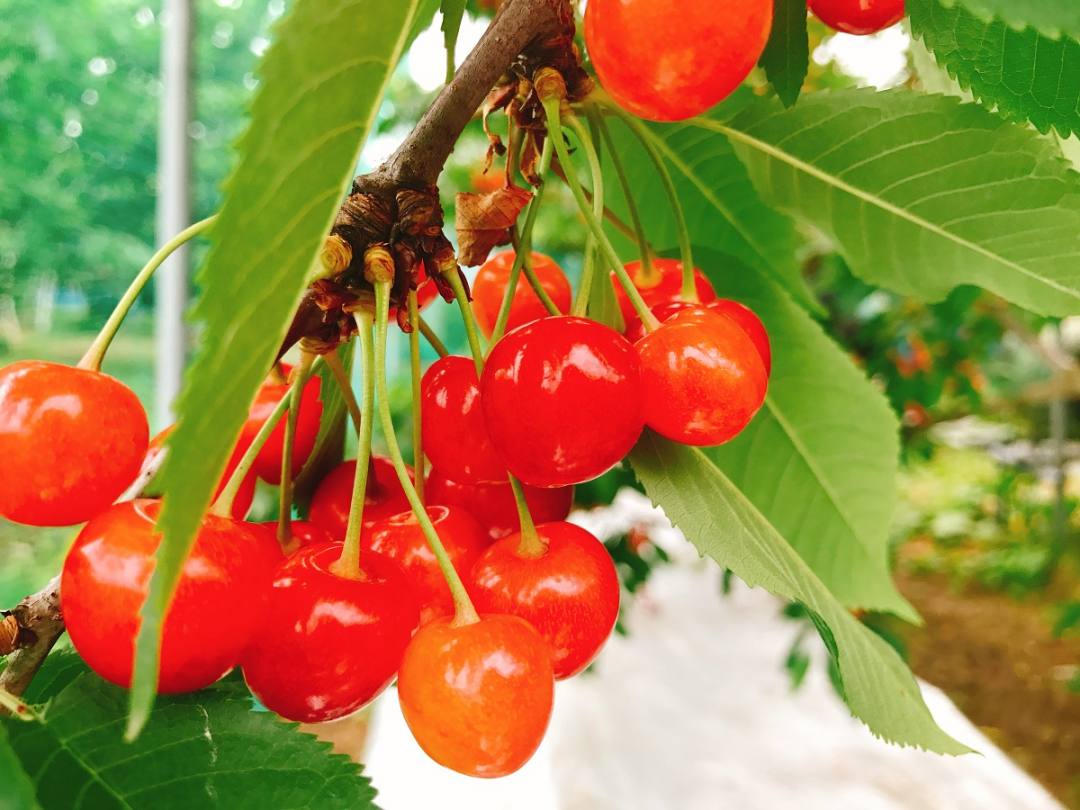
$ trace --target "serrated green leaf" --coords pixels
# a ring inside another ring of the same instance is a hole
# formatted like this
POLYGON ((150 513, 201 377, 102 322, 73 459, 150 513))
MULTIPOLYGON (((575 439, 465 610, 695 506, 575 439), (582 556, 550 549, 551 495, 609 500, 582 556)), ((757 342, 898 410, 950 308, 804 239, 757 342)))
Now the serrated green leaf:
POLYGON ((765 406, 739 436, 727 444, 705 451, 781 536, 789 542, 830 591, 846 607, 892 612, 914 622, 919 616, 892 584, 887 557, 888 532, 894 511, 899 438, 899 422, 882 394, 805 312, 769 282, 698 248, 694 257, 720 294, 750 306, 766 325, 775 354, 765 406))
POLYGON ((1055 144, 1026 128, 1005 122, 980 107, 951 98, 896 91, 848 90, 813 94, 786 112, 775 100, 761 100, 745 106, 726 120, 696 118, 686 126, 730 136, 761 194, 772 203, 818 227, 832 238, 854 272, 867 280, 924 300, 938 300, 959 284, 976 284, 1039 314, 1066 315, 1080 310, 1080 176, 1068 168, 1055 144))
POLYGON ((1065 35, 1080 40, 1080 5, 1074 0, 947 0, 947 5, 960 5, 984 19, 999 18, 1015 28, 1033 27, 1041 33, 1056 38, 1065 35))
POLYGON ((129 735, 137 734, 155 697, 161 621, 200 521, 256 391, 277 352, 355 166, 361 146, 374 121, 387 82, 413 28, 422 0, 299 0, 277 28, 274 41, 257 68, 260 79, 248 129, 239 142, 240 162, 226 185, 224 204, 212 234, 212 246, 199 280, 203 293, 195 307, 195 318, 201 325, 202 348, 188 373, 178 409, 180 416, 161 475, 165 498, 159 525, 163 535, 137 642, 129 735))
POLYGON ((140 738, 131 745, 122 741, 127 699, 125 692, 86 672, 41 708, 42 723, 5 724, 12 747, 35 788, 37 802, 46 810, 108 810, 112 808, 159 810, 198 810, 202 808, 307 808, 361 810, 373 807, 375 792, 359 765, 341 755, 331 754, 330 746, 265 712, 253 712, 250 696, 240 680, 227 680, 199 693, 161 698, 140 738))
POLYGON ((455 61, 456 44, 466 7, 466 0, 441 0, 440 5, 442 16, 441 29, 444 35, 444 45, 446 52, 448 78, 452 73, 455 61))
POLYGON ((853 713, 866 724, 874 734, 888 741, 954 755, 970 751, 940 729, 930 715, 915 680, 893 649, 852 617, 756 508, 700 449, 685 447, 667 441, 647 430, 629 458, 648 494, 703 555, 707 555, 751 586, 761 586, 783 598, 800 601, 827 624, 834 641, 846 700, 853 713))
POLYGON ((959 6, 949 7, 940 0, 907 0, 906 7, 913 33, 922 39, 935 58, 962 87, 969 90, 984 105, 1013 120, 1028 120, 1044 134, 1052 127, 1065 136, 1080 129, 1080 42, 1068 38, 1057 40, 1040 34, 1033 28, 1015 30, 999 20, 983 20, 959 6))
POLYGON ((7 727, 6 723, 0 723, 0 810, 36 810, 41 806, 36 802, 34 787, 12 747, 6 731, 7 727))
MULTIPOLYGON (((694 125, 655 125, 647 127, 646 134, 670 167, 693 241, 725 254, 770 277, 808 308, 820 308, 804 284, 795 256, 797 240, 793 221, 764 204, 727 139, 694 125)), ((621 123, 612 121, 612 133, 623 160, 628 180, 641 210, 645 213, 647 234, 654 245, 669 245, 677 243, 675 221, 656 173, 639 144, 621 123)), ((621 215, 625 210, 622 191, 610 163, 605 168, 606 203, 621 215)), ((630 243, 615 234, 629 256, 630 243)))
POLYGON ((759 61, 759 65, 764 69, 767 77, 784 105, 789 108, 797 101, 808 71, 809 51, 807 28, 807 6, 805 0, 774 0, 773 21, 769 39, 759 61))

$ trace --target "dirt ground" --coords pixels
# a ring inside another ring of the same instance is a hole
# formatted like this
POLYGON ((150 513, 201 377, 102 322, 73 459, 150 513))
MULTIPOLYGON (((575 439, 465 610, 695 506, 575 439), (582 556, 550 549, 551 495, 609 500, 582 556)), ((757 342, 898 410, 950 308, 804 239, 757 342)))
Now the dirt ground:
POLYGON ((926 619, 926 627, 905 632, 911 664, 917 675, 944 690, 975 725, 1069 808, 1080 808, 1080 694, 1068 691, 1066 683, 1080 665, 1080 636, 1053 638, 1050 605, 1036 600, 1017 600, 1003 594, 968 587, 960 592, 944 577, 898 575, 901 590, 926 619))

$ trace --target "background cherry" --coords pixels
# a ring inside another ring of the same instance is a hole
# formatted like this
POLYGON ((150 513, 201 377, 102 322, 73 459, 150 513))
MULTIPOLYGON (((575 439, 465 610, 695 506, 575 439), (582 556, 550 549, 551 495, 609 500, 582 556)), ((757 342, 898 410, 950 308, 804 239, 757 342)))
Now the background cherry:
MULTIPOLYGON (((238 663, 262 615, 275 568, 282 560, 281 552, 266 534, 238 521, 209 515, 204 519, 163 623, 159 684, 160 693, 192 692, 209 685, 238 663)), ((88 665, 101 677, 122 687, 130 684, 136 634, 140 623, 139 611, 146 596, 159 538, 154 525, 161 507, 158 501, 141 499, 117 504, 94 518, 82 529, 64 562, 61 583, 61 608, 72 643, 88 665)))
POLYGON ((528 623, 514 616, 491 615, 471 624, 455 626, 447 619, 440 619, 420 629, 408 646, 399 671, 398 694, 404 716, 420 747, 439 764, 469 776, 492 778, 507 775, 524 765, 540 745, 550 719, 553 697, 552 666, 547 644, 528 623))
POLYGON ((146 414, 136 395, 118 380, 98 371, 39 361, 20 361, 0 369, 0 514, 14 522, 40 526, 61 526, 82 523, 108 507, 137 477, 148 446, 149 431, 146 414))
MULTIPOLYGON (((482 265, 472 285, 473 309, 477 322, 485 336, 490 336, 495 325, 516 255, 512 249, 495 255, 482 265)), ((532 251, 531 256, 533 269, 543 288, 561 312, 568 312, 571 306, 572 290, 564 272, 551 257, 532 251)), ((522 272, 514 293, 507 327, 508 331, 531 321, 545 317, 549 314, 522 272)))
MULTIPOLYGON (((318 486, 313 496, 309 512, 310 521, 325 530, 334 540, 343 541, 346 533, 355 473, 356 461, 352 460, 341 463, 328 473, 318 486)), ((392 464, 388 458, 373 453, 365 497, 364 525, 368 526, 381 519, 408 509, 409 505, 392 464)))
MULTIPOLYGON (((680 299, 682 288, 682 261, 675 259, 657 258, 653 260, 654 278, 646 280, 642 276, 641 261, 634 261, 626 264, 625 268, 645 302, 650 308, 680 299)), ((633 306, 617 278, 612 274, 611 276, 616 298, 626 324, 639 322, 633 306)), ((699 268, 694 269, 695 287, 700 303, 707 303, 716 299, 716 294, 711 283, 699 268)))
POLYGON ((808 0, 808 6, 813 13, 827 25, 835 30, 854 35, 865 35, 874 33, 897 23, 905 14, 904 0, 808 0))
POLYGON ((473 359, 451 355, 438 359, 425 373, 421 382, 423 450, 431 462, 456 480, 468 483, 507 481, 507 469, 491 444, 480 400, 479 382, 473 359))
POLYGON ((758 349, 740 325, 727 316, 698 307, 679 312, 635 344, 641 357, 646 420, 648 426, 670 439, 692 445, 715 445, 730 440, 744 428, 764 402, 768 377, 758 349))
MULTIPOLYGON (((429 503, 461 507, 474 516, 494 540, 518 531, 519 521, 515 500, 509 483, 464 484, 448 478, 436 467, 428 473, 426 495, 429 503)), ((522 488, 533 519, 538 523, 562 520, 568 515, 572 507, 574 487, 542 488, 523 484, 522 488)))
POLYGON ((407 645, 418 624, 418 610, 408 581, 398 567, 385 559, 365 558, 361 579, 346 579, 330 573, 330 567, 341 555, 341 544, 328 543, 302 548, 278 568, 270 593, 268 607, 241 664, 248 687, 266 707, 289 720, 309 723, 330 721, 353 713, 379 695, 394 678, 407 645))
MULTIPOLYGON (((292 470, 294 476, 299 473, 315 445, 322 416, 321 379, 313 375, 304 386, 294 441, 292 470)), ((260 387, 241 432, 240 444, 250 445, 263 424, 283 397, 288 396, 289 383, 269 380, 260 387)), ((257 456, 253 468, 259 478, 273 484, 280 484, 286 420, 288 416, 287 411, 270 435, 257 456)), ((291 371, 291 366, 281 364, 282 373, 287 379, 291 371)))
POLYGON ((567 678, 580 672, 594 659, 614 628, 619 608, 619 580, 612 559, 601 542, 586 530, 565 521, 536 525, 536 532, 546 548, 541 557, 523 556, 520 552, 521 535, 516 532, 496 542, 485 551, 472 567, 470 594, 479 613, 511 613, 528 621, 550 645, 555 679, 567 678))
POLYGON ((773 0, 685 0, 677 4, 660 3, 655 0, 590 0, 585 12, 584 34, 588 52, 604 89, 625 109, 643 118, 664 121, 681 120, 702 113, 729 95, 746 77, 758 61, 771 32, 773 0))
MULTIPOLYGON (((366 556, 380 556, 391 560, 400 566, 408 578, 420 608, 420 623, 425 624, 437 617, 453 615, 454 609, 451 593, 413 511, 409 510, 383 519, 370 526, 361 537, 362 548, 370 553, 366 556)), ((442 505, 429 505, 427 512, 455 568, 463 580, 467 580, 471 567, 489 541, 487 533, 475 519, 461 508, 442 505)))
MULTIPOLYGON (((246 516, 253 502, 257 481, 257 477, 252 470, 242 481, 234 499, 230 513, 234 519, 241 520, 246 516)), ((239 443, 231 453, 224 472, 215 491, 213 498, 217 498, 231 477, 246 451, 247 446, 239 443)), ((151 440, 144 462, 144 467, 154 462, 154 457, 165 450, 165 441, 170 433, 175 429, 175 425, 171 425, 161 431, 151 440)))
POLYGON ((598 476, 622 459, 639 437, 643 422, 639 361, 632 346, 619 333, 597 322, 565 315, 532 322, 505 335, 491 350, 481 380, 481 398, 490 438, 510 472, 532 486, 557 487, 579 483, 598 476))

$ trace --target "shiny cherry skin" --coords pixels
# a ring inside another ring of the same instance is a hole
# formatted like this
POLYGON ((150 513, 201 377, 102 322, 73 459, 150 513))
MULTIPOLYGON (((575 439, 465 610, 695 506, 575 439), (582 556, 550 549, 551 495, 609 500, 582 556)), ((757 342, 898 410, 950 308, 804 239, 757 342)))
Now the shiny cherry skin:
MULTIPOLYGON (((241 522, 210 515, 203 520, 164 620, 158 691, 164 693, 190 692, 203 688, 237 665, 264 611, 274 572, 283 559, 280 550, 265 533, 241 522)), ((64 562, 61 583, 61 607, 71 641, 85 662, 102 678, 125 687, 130 685, 136 636, 160 538, 155 527, 161 504, 155 500, 140 499, 116 504, 91 520, 78 535, 64 562)))
MULTIPOLYGON (((754 343, 762 359, 767 374, 771 374, 771 347, 767 330, 758 316, 747 306, 731 299, 718 298, 704 305, 678 300, 671 301, 652 307, 652 312, 662 324, 679 312, 698 306, 725 315, 739 323, 754 343)), ((629 324, 624 332, 627 339, 635 343, 647 334, 641 321, 636 318, 629 324)))
MULTIPOLYGON (((654 274, 648 278, 643 276, 640 261, 631 262, 625 265, 626 270, 649 309, 680 299, 682 287, 682 262, 676 259, 657 258, 653 260, 654 274)), ((611 278, 617 301, 623 316, 624 322, 628 325, 639 322, 632 304, 618 279, 612 274, 611 278)), ((709 303, 717 297, 711 283, 700 269, 695 268, 694 273, 695 286, 700 303, 709 303)))
POLYGON ((360 579, 347 579, 331 573, 331 566, 340 557, 342 544, 327 543, 303 548, 277 568, 266 611, 241 662, 247 685, 264 706, 291 721, 314 723, 337 719, 357 711, 381 693, 395 677, 406 647, 418 625, 418 609, 409 583, 397 565, 380 558, 365 558, 360 579))
POLYGON ((536 525, 536 531, 545 549, 539 557, 521 554, 519 533, 512 534, 491 545, 473 566, 470 593, 480 614, 501 613, 515 615, 529 622, 550 645, 555 679, 566 679, 580 672, 592 662, 610 635, 618 616, 620 592, 617 572, 610 556, 602 543, 586 530, 564 521, 536 525))
MULTIPOLYGON (((352 460, 338 465, 320 482, 313 496, 309 512, 310 521, 325 530, 334 540, 343 541, 346 533, 356 466, 356 461, 352 460)), ((367 526, 409 508, 409 504, 390 459, 376 454, 372 456, 365 498, 363 525, 367 526)))
POLYGON ((148 446, 149 432, 146 414, 136 395, 118 380, 100 372, 48 362, 18 361, 0 369, 0 516, 17 523, 40 526, 65 526, 84 522, 111 505, 137 477, 148 446))
MULTIPOLYGON (((495 255, 482 265, 472 285, 473 309, 477 322, 485 336, 490 336, 497 320, 516 255, 515 251, 509 250, 495 255)), ((568 312, 571 306, 572 292, 570 284, 561 268, 551 257, 532 251, 531 256, 533 269, 542 287, 561 312, 568 312)), ((525 275, 521 272, 514 294, 507 326, 507 331, 545 316, 549 314, 536 294, 525 275)))
POLYGON ((685 0, 677 4, 657 2, 653 0, 590 0, 585 12, 584 35, 590 59, 605 90, 626 110, 640 117, 660 121, 677 121, 701 114, 728 96, 747 76, 759 60, 772 28, 773 0, 685 0))
MULTIPOLYGON (((253 502, 257 481, 257 477, 252 470, 242 481, 232 504, 231 515, 234 519, 241 520, 246 516, 253 502)), ((239 443, 232 451, 223 474, 212 497, 216 499, 228 482, 246 451, 247 446, 239 443)), ((145 467, 156 462, 156 456, 165 451, 165 442, 169 434, 175 429, 175 425, 171 425, 154 436, 150 443, 143 465, 145 467)))
POLYGON ((421 413, 423 448, 431 462, 456 480, 467 483, 508 482, 507 469, 491 443, 480 401, 479 381, 473 359, 451 355, 439 359, 425 372, 421 385, 422 406, 421 413))
MULTIPOLYGON (((464 484, 448 478, 437 467, 428 472, 426 496, 429 503, 461 507, 477 519, 487 531, 491 539, 499 539, 518 530, 519 522, 515 499, 509 483, 464 484)), ((570 512, 573 501, 574 490, 572 486, 553 488, 541 488, 523 484, 522 488, 533 519, 538 523, 563 520, 570 512)))
POLYGON ((824 23, 835 30, 853 35, 866 35, 878 32, 899 22, 905 14, 904 0, 808 0, 808 8, 824 23))
MULTIPOLYGON (((362 534, 361 543, 368 556, 377 556, 389 559, 400 566, 410 581, 420 609, 421 624, 426 624, 438 617, 452 615, 454 611, 452 595, 414 513, 410 510, 385 518, 374 524, 362 534)), ((428 505, 426 510, 455 569, 463 581, 467 581, 471 567, 489 542, 487 533, 475 518, 459 507, 440 505, 428 505)))
MULTIPOLYGON (((304 548, 329 544, 334 540, 324 528, 308 520, 294 520, 290 520, 291 541, 285 545, 285 554, 291 555, 304 548)), ((270 535, 277 542, 278 521, 267 521, 255 525, 270 535)))
POLYGON ((607 326, 579 317, 563 316, 540 319, 508 333, 491 350, 481 380, 481 399, 491 440, 510 472, 528 485, 559 488, 593 479, 620 461, 637 441, 644 423, 639 361, 631 343, 607 326))
POLYGON ((472 624, 457 626, 444 617, 420 629, 407 647, 398 675, 398 694, 404 717, 421 748, 437 763, 469 776, 489 778, 505 776, 521 768, 537 750, 547 729, 552 709, 554 681, 549 646, 526 621, 510 615, 489 615, 472 624))
POLYGON ((686 444, 704 446, 716 445, 730 440, 744 428, 764 402, 768 378, 760 353, 744 329, 730 317, 700 307, 682 310, 636 343, 641 360, 647 426, 668 438, 686 444))
MULTIPOLYGON (((321 379, 317 376, 312 376, 305 385, 302 395, 293 447, 292 472, 294 476, 299 473, 315 446, 322 416, 321 379)), ((250 445, 281 399, 289 394, 289 384, 269 380, 260 387, 241 432, 240 444, 250 445)), ((287 411, 272 432, 256 458, 253 468, 258 477, 272 484, 280 484, 285 431, 288 413, 287 411)), ((289 366, 282 364, 282 371, 286 379, 292 370, 289 366)))

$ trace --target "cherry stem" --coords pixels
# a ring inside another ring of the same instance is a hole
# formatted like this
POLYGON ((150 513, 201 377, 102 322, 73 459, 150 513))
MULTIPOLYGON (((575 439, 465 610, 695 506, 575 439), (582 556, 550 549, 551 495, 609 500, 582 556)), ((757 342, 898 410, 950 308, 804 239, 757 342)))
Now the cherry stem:
POLYGON ((647 331, 655 329, 659 324, 656 318, 648 308, 620 260, 614 248, 604 232, 601 221, 592 213, 563 139, 560 117, 560 101, 556 98, 545 100, 544 105, 550 139, 553 143, 569 187, 581 213, 597 242, 606 261, 624 289, 636 313, 647 331))
POLYGON ((18 697, 4 689, 0 687, 0 715, 6 714, 18 720, 26 722, 34 721, 38 719, 36 714, 30 706, 18 697))
MULTIPOLYGON (((230 517, 234 500, 244 480, 250 472, 259 453, 289 407, 290 397, 284 395, 264 422, 248 447, 209 511, 216 516, 230 517)), ((323 363, 323 358, 318 358, 312 365, 312 373, 323 363)))
POLYGON ((336 350, 323 355, 324 360, 341 392, 355 430, 359 434, 362 429, 362 411, 353 392, 351 381, 347 372, 336 350))
POLYGON ((421 385, 422 375, 419 338, 419 310, 416 290, 410 289, 407 297, 408 317, 410 327, 409 338, 412 387, 412 433, 414 456, 413 464, 418 495, 422 503, 425 501, 424 487, 425 483, 425 462, 422 441, 421 385))
POLYGON ((521 231, 521 237, 517 239, 515 260, 511 268, 505 292, 491 337, 492 344, 498 341, 505 331, 508 322, 513 300, 523 267, 531 251, 532 241, 532 233, 546 186, 544 177, 550 166, 553 153, 553 149, 550 138, 546 138, 542 149, 537 171, 540 182, 529 205, 521 231))
POLYGON ((475 365, 478 379, 482 373, 484 361, 484 352, 474 314, 458 270, 455 266, 444 273, 444 277, 453 289, 455 297, 462 315, 464 326, 475 365))
POLYGON ((699 302, 694 276, 694 268, 689 231, 680 199, 667 166, 657 148, 652 133, 635 117, 625 112, 616 105, 608 103, 607 108, 611 110, 625 123, 641 144, 654 164, 668 198, 675 222, 682 266, 682 285, 681 296, 684 301, 699 302))
POLYGON ((125 292, 102 328, 78 364, 78 367, 95 371, 99 370, 109 347, 120 327, 136 300, 159 266, 174 252, 181 246, 209 228, 218 216, 214 215, 193 224, 181 231, 158 249, 138 273, 125 292))
POLYGON ((279 515, 277 531, 277 537, 283 548, 289 548, 292 544, 291 514, 293 503, 294 479, 292 471, 295 438, 304 388, 309 378, 316 355, 312 352, 301 350, 300 360, 293 370, 288 396, 282 398, 290 401, 283 441, 282 454, 281 481, 279 489, 279 515))
POLYGON ((375 382, 380 420, 392 464, 405 494, 451 592, 455 608, 454 624, 458 626, 479 622, 479 617, 462 581, 454 567, 420 498, 410 477, 395 436, 386 375, 386 353, 388 332, 390 281, 380 281, 375 286, 376 300, 375 382))
POLYGON ((420 333, 424 336, 427 341, 440 357, 448 356, 449 352, 445 345, 439 338, 432 328, 425 320, 422 316, 418 316, 418 324, 420 333))
MULTIPOLYGON (((358 445, 352 493, 344 543, 340 557, 331 566, 332 573, 343 578, 356 579, 361 578, 360 553, 360 542, 363 525, 363 516, 371 468, 371 448, 373 431, 375 386, 374 375, 374 353, 371 312, 362 308, 354 314, 358 328, 360 343, 362 386, 362 411, 369 416, 360 420, 358 426, 358 445)), ((355 399, 350 386, 347 398, 355 399)))
POLYGON ((509 481, 514 498, 519 520, 520 530, 520 540, 515 553, 522 557, 535 558, 543 556, 547 550, 547 546, 541 538, 531 515, 521 483, 513 475, 509 475, 509 481))
POLYGON ((533 266, 531 252, 532 242, 531 231, 527 237, 520 235, 516 223, 511 230, 511 239, 515 252, 515 265, 519 256, 523 257, 521 263, 521 270, 524 274, 531 288, 547 311, 549 315, 558 316, 563 314, 544 288, 533 266), (523 249, 522 240, 527 242, 523 249))
MULTIPOLYGON (((572 118, 570 123, 581 143, 586 156, 592 178, 592 202, 593 214, 599 221, 603 216, 604 206, 604 188, 601 161, 588 132, 578 118, 572 118)), ((595 263, 585 260, 579 289, 572 308, 572 314, 581 317, 586 315, 594 277, 595 263)), ((591 252, 594 238, 590 233, 586 248, 586 255, 591 252)))
POLYGON ((590 121, 595 124, 606 147, 621 187, 633 228, 633 234, 638 243, 641 263, 640 278, 653 279, 657 276, 653 266, 653 253, 640 216, 640 212, 625 170, 625 166, 617 150, 609 128, 601 115, 597 114, 596 105, 590 105, 587 109, 590 121))

